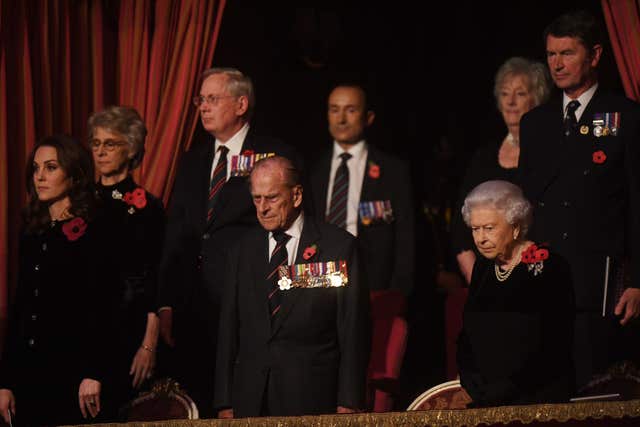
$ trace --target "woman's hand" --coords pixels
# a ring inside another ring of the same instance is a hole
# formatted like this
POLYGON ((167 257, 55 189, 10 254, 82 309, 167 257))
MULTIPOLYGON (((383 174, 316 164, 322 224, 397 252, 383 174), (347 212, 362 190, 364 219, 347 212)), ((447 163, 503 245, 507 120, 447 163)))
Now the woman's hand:
POLYGON ((93 419, 97 416, 101 409, 100 400, 101 386, 101 382, 88 378, 84 378, 80 384, 78 393, 80 410, 84 418, 86 419, 88 413, 93 419))
POLYGON ((0 389, 0 413, 7 424, 11 424, 10 417, 7 411, 11 411, 12 415, 16 413, 15 408, 15 398, 11 390, 7 389, 0 389))
POLYGON ((624 317, 620 321, 620 325, 624 325, 630 321, 630 320, 638 317, 640 313, 640 289, 636 288, 627 288, 624 292, 615 308, 615 315, 624 317))
POLYGON ((151 378, 155 365, 155 353, 154 349, 148 346, 144 346, 139 348, 134 357, 129 374, 133 376, 132 386, 135 388, 139 388, 146 379, 151 378))

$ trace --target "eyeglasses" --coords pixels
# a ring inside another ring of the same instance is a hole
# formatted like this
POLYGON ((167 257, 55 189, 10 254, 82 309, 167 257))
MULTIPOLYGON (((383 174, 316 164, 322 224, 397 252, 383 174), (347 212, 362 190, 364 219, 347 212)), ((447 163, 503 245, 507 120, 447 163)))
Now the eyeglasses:
POLYGON ((129 142, 110 139, 104 140, 106 141, 101 141, 97 139, 93 139, 89 141, 89 147, 94 151, 98 151, 101 145, 105 150, 110 152, 114 151, 117 147, 122 146, 127 144, 129 142))
POLYGON ((207 95, 209 96, 197 95, 199 96, 194 96, 192 100, 194 105, 199 108, 205 102, 210 105, 214 106, 218 104, 221 99, 226 98, 234 98, 237 96, 231 95, 219 96, 207 95))

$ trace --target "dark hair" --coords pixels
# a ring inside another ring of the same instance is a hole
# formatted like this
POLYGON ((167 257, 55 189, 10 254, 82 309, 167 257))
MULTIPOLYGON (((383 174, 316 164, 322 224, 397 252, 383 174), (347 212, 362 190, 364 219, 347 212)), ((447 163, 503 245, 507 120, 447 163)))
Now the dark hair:
POLYGON ((358 91, 362 94, 364 111, 365 113, 373 110, 372 101, 369 95, 367 90, 364 85, 358 82, 354 81, 343 81, 343 82, 335 84, 330 88, 329 95, 337 88, 347 88, 354 89, 358 91))
POLYGON ((37 233, 49 225, 51 219, 48 209, 48 204, 40 201, 36 192, 33 179, 35 153, 41 147, 51 147, 56 150, 58 163, 62 169, 71 180, 71 185, 68 195, 71 204, 69 211, 73 216, 80 217, 88 221, 92 218, 95 209, 94 172, 91 157, 87 150, 78 142, 69 136, 65 135, 54 135, 43 138, 35 145, 30 153, 26 167, 26 185, 28 197, 28 202, 23 213, 25 229, 28 233, 37 233))
POLYGON ((546 27, 543 33, 543 41, 546 45, 546 40, 549 35, 559 38, 566 37, 577 38, 590 52, 596 44, 602 44, 603 35, 603 31, 599 22, 592 14, 584 10, 579 10, 566 13, 558 17, 550 24, 546 27))

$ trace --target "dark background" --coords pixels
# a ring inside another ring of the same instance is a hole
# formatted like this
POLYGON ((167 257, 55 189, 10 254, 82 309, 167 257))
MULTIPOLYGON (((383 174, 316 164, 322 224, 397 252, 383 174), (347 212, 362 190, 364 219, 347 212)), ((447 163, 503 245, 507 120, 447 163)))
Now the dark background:
MULTIPOLYGON (((545 62, 543 30, 556 16, 571 9, 584 8, 599 16, 606 30, 599 0, 411 2, 396 1, 375 5, 371 2, 304 2, 305 6, 291 7, 286 3, 244 0, 227 3, 213 65, 237 67, 252 77, 256 86, 257 104, 253 125, 259 132, 282 138, 302 151, 312 164, 316 152, 330 147, 331 140, 327 130, 326 101, 329 90, 335 82, 347 79, 365 84, 377 116, 369 138, 373 143, 410 161, 417 211, 417 269, 415 290, 409 302, 410 335, 403 371, 403 385, 396 409, 404 409, 422 391, 445 380, 444 343, 444 300, 446 293, 434 286, 434 264, 442 260, 451 271, 456 271, 454 257, 448 252, 447 213, 457 196, 457 186, 472 153, 479 145, 502 139, 506 132, 493 95, 494 75, 500 65, 510 56, 523 56, 545 62), (436 217, 424 214, 427 206, 436 217)), ((605 43, 600 75, 601 86, 622 91, 611 48, 605 43)))

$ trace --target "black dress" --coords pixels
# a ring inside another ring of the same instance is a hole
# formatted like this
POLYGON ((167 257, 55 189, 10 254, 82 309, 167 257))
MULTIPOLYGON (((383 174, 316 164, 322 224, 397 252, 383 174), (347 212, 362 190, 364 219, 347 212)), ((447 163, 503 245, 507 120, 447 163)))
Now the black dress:
POLYGON ((84 377, 104 382, 109 349, 103 346, 108 339, 106 326, 103 322, 109 298, 105 291, 110 274, 101 242, 105 236, 98 220, 88 223, 78 217, 61 222, 55 222, 41 233, 22 233, 20 241, 17 299, 11 310, 8 334, 0 369, 0 388, 9 388, 14 392, 16 403, 16 425, 50 425, 77 424, 83 422, 78 401, 79 386, 84 377))
POLYGON ((461 209, 465 198, 470 191, 481 183, 490 180, 504 180, 517 184, 516 179, 517 168, 505 168, 500 165, 498 160, 499 152, 502 142, 485 145, 478 149, 475 153, 467 169, 458 193, 458 197, 452 222, 451 235, 452 249, 454 255, 467 250, 475 250, 470 231, 462 218, 461 209))
POLYGON ((110 367, 113 371, 108 382, 106 391, 112 402, 111 408, 119 408, 135 395, 135 391, 132 387, 133 376, 129 375, 130 367, 136 353, 141 346, 146 329, 148 313, 156 313, 157 268, 161 253, 165 223, 164 209, 161 201, 135 183, 130 175, 115 185, 96 184, 102 210, 102 215, 108 223, 110 232, 110 250, 116 260, 112 267, 117 276, 116 282, 110 285, 115 288, 116 301, 110 320, 115 339, 114 346, 117 350, 110 367))
POLYGON ((479 256, 474 266, 468 299, 464 307, 463 327, 458 339, 457 361, 462 384, 473 400, 472 406, 491 406, 568 401, 574 390, 572 352, 574 309, 574 299, 568 264, 556 254, 551 253, 542 263, 542 268, 539 272, 523 262, 517 265, 508 280, 499 282, 494 271, 494 261, 479 256))

